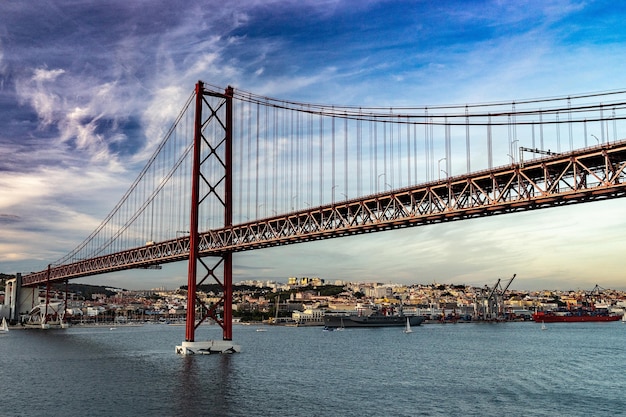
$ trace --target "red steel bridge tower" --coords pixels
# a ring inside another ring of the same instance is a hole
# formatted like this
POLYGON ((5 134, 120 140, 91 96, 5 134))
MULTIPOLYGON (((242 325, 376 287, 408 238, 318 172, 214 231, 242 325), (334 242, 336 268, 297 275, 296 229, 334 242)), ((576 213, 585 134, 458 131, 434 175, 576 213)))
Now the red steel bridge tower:
POLYGON ((212 200, 223 209, 223 228, 232 227, 232 108, 233 89, 229 86, 223 94, 206 91, 202 81, 198 81, 195 90, 195 105, 190 222, 186 327, 185 341, 175 349, 178 354, 193 354, 232 353, 241 351, 240 346, 232 343, 232 250, 227 249, 209 258, 215 261, 211 264, 207 259, 200 256, 199 220, 202 205, 212 200), (195 329, 208 319, 212 319, 223 328, 223 340, 195 341, 195 329), (197 297, 197 288, 211 278, 221 287, 222 296, 219 302, 208 306, 197 297), (218 169, 202 171, 203 166, 209 165, 218 169), (222 273, 221 280, 218 272, 221 268, 222 273), (203 274, 198 282, 199 272, 203 274))

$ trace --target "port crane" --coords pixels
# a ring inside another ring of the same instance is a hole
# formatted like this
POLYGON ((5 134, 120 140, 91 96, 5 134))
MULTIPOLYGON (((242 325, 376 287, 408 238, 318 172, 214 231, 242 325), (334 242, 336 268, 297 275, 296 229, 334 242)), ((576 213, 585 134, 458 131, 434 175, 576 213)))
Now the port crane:
POLYGON ((600 287, 597 283, 594 288, 590 291, 586 292, 585 297, 582 301, 582 306, 588 308, 595 309, 596 304, 605 304, 604 299, 603 301, 604 296, 603 292, 606 288, 600 287))
POLYGON ((475 318, 479 320, 491 321, 494 320, 501 320, 504 315, 503 307, 504 305, 504 295, 516 276, 514 273, 503 288, 502 283, 502 279, 499 278, 495 284, 491 289, 486 285, 476 297, 475 308, 475 318))

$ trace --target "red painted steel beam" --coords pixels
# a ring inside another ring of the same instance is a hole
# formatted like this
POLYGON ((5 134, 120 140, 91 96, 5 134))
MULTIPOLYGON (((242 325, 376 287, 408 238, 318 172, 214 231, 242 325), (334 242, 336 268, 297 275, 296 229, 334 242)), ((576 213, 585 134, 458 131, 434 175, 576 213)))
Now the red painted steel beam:
POLYGON ((191 206, 190 213, 190 223, 188 273, 187 303, 186 326, 186 341, 192 342, 195 341, 195 316, 196 294, 196 278, 198 254, 198 219, 199 197, 200 165, 202 133, 202 107, 204 86, 202 81, 198 81, 196 85, 196 92, 194 134, 192 172, 191 206))
MULTIPOLYGON (((233 209, 233 192, 232 188, 233 180, 233 150, 232 145, 233 107, 232 103, 234 90, 229 86, 225 91, 226 104, 225 143, 225 169, 224 226, 228 228, 232 227, 233 209)), ((229 251, 223 255, 224 261, 223 292, 224 290, 223 305, 223 340, 232 340, 232 305, 233 301, 232 297, 233 291, 232 284, 232 251, 229 251)))

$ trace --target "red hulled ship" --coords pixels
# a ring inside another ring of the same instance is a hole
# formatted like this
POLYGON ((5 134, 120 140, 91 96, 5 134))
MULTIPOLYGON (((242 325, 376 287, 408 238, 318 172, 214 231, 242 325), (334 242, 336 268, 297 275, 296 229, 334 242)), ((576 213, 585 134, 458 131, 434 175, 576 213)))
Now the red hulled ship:
POLYGON ((539 311, 532 315, 534 321, 539 322, 551 323, 560 322, 608 322, 620 320, 621 316, 616 314, 609 313, 608 311, 594 310, 576 310, 572 311, 539 311))

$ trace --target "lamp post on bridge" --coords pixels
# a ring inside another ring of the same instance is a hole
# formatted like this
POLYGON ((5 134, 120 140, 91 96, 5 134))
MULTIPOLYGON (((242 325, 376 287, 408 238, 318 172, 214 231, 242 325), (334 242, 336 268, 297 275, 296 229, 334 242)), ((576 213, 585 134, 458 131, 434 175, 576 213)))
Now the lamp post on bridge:
POLYGON ((598 146, 600 145, 600 140, 593 134, 589 135, 596 139, 598 146))
POLYGON ((380 178, 384 175, 386 179, 386 173, 382 173, 378 175, 376 185, 376 193, 378 193, 380 189, 379 185, 380 183, 380 178))
MULTIPOLYGON (((444 160, 447 160, 447 158, 445 157, 438 159, 438 180, 441 181, 441 177, 440 174, 442 170, 441 169, 440 163, 444 160)), ((447 173, 446 174, 447 176, 447 173)))
MULTIPOLYGON (((510 150, 512 155, 514 155, 516 154, 515 149, 515 143, 520 141, 517 139, 516 139, 511 142, 511 150, 510 150)), ((514 161, 512 162, 517 162, 514 158, 514 161)))
POLYGON ((511 164, 514 165, 515 163, 515 159, 511 154, 507 154, 507 157, 508 155, 511 159, 511 164))

